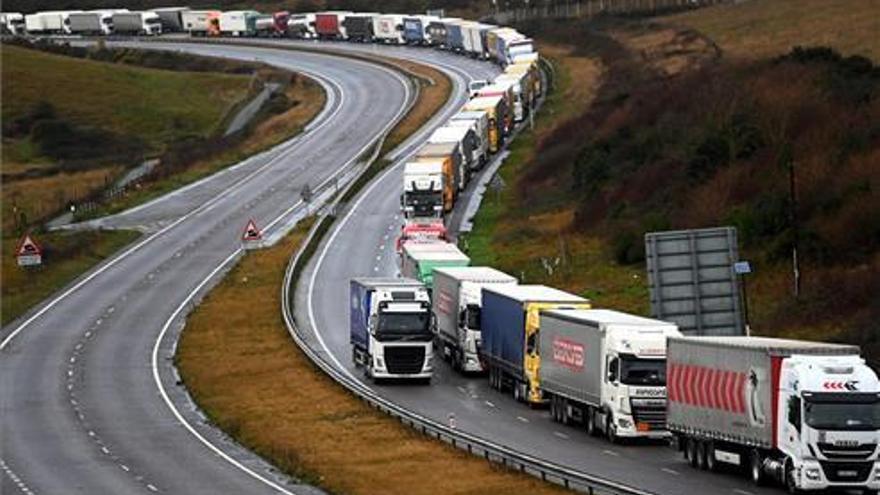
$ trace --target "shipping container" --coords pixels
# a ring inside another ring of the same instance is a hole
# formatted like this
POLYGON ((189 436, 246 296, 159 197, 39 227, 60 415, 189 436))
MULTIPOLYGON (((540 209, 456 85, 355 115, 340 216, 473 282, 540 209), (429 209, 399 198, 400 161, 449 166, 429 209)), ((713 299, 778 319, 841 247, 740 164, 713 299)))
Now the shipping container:
POLYGON ((455 244, 445 242, 435 242, 431 243, 407 243, 402 247, 401 268, 401 275, 408 278, 412 278, 424 283, 426 287, 432 287, 434 269, 444 267, 464 267, 470 264, 470 258, 460 251, 455 244))

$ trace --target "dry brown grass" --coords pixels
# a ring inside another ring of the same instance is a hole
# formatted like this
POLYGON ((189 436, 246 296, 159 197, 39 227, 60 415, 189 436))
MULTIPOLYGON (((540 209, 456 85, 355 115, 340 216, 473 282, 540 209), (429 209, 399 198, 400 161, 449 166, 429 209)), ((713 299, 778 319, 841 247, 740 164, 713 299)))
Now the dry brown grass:
POLYGON ((108 167, 73 173, 61 173, 45 177, 12 181, 4 181, 0 187, 2 198, 2 228, 4 235, 13 233, 17 224, 17 215, 14 211, 24 211, 28 224, 63 209, 69 201, 81 199, 96 191, 101 189, 121 171, 121 167, 108 167))
POLYGON ((279 289, 290 253, 297 248, 306 231, 302 226, 275 248, 249 253, 219 286, 213 290, 188 321, 179 345, 178 364, 190 392, 220 427, 282 469, 336 493, 361 494, 385 493, 410 495, 444 493, 562 493, 560 489, 519 473, 511 472, 433 440, 429 440, 387 416, 364 405, 315 368, 290 339, 281 317, 279 289))
POLYGON ((880 58, 880 0, 784 0, 762 1, 758 0, 712 7, 667 17, 666 21, 693 27, 715 40, 725 52, 735 57, 756 58, 779 55, 788 52, 795 46, 823 45, 833 47, 845 55, 864 55, 877 62, 880 58))

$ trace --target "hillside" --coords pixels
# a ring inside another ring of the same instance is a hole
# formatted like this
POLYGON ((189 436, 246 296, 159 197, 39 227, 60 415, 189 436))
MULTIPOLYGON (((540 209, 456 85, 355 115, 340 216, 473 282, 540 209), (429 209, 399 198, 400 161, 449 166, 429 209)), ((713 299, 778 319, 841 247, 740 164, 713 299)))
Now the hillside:
MULTIPOLYGON (((676 24, 607 18, 596 21, 534 22, 521 27, 541 41, 543 51, 554 56, 561 92, 571 96, 573 87, 594 88, 580 97, 560 102, 551 97, 549 113, 526 139, 535 144, 532 149, 517 149, 502 172, 505 190, 488 198, 475 220, 476 230, 464 240, 476 263, 491 263, 530 282, 556 285, 592 298, 597 305, 647 314, 643 235, 650 231, 734 224, 739 229, 742 254, 756 268, 749 285, 752 324, 757 333, 843 340, 872 345, 870 329, 880 312, 880 202, 876 193, 880 184, 880 71, 868 58, 843 56, 828 48, 790 50, 802 42, 794 35, 762 41, 763 51, 741 45, 734 34, 720 42, 683 22, 687 16, 708 19, 709 9, 674 17, 676 24), (791 256, 796 244, 801 264, 801 294, 792 295, 791 256), (589 64, 599 67, 586 77, 570 76, 589 64), (794 203, 789 189, 794 176, 794 203)), ((754 15, 749 27, 769 21, 765 2, 746 2, 734 10, 714 10, 717 25, 754 15)), ((852 47, 845 53, 871 53, 871 27, 852 22, 834 45, 852 47)), ((846 25, 846 19, 826 19, 836 2, 817 2, 794 17, 802 25, 846 25)), ((876 13, 868 2, 851 2, 861 19, 876 13)), ((814 43, 816 33, 807 32, 802 44, 814 43)), ((750 30, 742 40, 754 40, 750 30)))

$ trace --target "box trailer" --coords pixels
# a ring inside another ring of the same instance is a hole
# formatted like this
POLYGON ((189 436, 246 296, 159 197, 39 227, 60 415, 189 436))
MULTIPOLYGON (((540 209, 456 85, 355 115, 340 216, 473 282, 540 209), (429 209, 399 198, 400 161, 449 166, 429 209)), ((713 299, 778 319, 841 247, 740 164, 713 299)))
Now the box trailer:
POLYGON ((354 42, 364 42, 362 43, 372 42, 374 37, 373 28, 373 18, 379 14, 373 13, 356 13, 347 15, 343 22, 346 34, 348 40, 354 42))
POLYGON ((219 20, 221 12, 216 10, 192 10, 186 11, 181 14, 184 30, 188 32, 191 36, 219 36, 220 33, 219 20))
POLYGON ((109 12, 82 12, 80 13, 71 13, 69 17, 70 24, 69 29, 72 34, 97 35, 109 35, 113 33, 113 14, 109 12))
POLYGON ((543 397, 550 402, 551 418, 562 423, 579 422, 591 436, 601 432, 614 443, 620 438, 666 438, 670 435, 665 422, 666 398, 666 338, 680 335, 675 324, 610 310, 553 310, 541 311, 539 321, 540 384, 543 397))
POLYGON ((134 12, 114 12, 112 18, 114 34, 127 34, 154 36, 162 34, 162 25, 159 16, 155 12, 145 11, 138 11, 134 12))
POLYGON ((852 488, 876 492, 880 487, 880 467, 877 444, 880 439, 880 384, 874 371, 864 363, 856 346, 759 337, 730 336, 726 337, 669 337, 667 345, 668 427, 676 436, 676 444, 693 467, 715 470, 721 462, 746 468, 755 483, 760 484, 771 479, 785 484, 792 492, 852 488))
POLYGON ((541 391, 539 374, 540 360, 538 349, 539 311, 550 309, 590 309, 589 301, 581 297, 543 285, 483 286, 482 291, 481 334, 482 341, 481 354, 482 363, 488 372, 490 387, 501 391, 510 390, 516 400, 536 404, 544 403, 541 391))
POLYGON ((219 19, 219 25, 221 34, 225 36, 242 37, 250 37, 255 36, 257 32, 256 25, 257 18, 261 15, 258 12, 250 10, 241 10, 237 11, 230 11, 222 12, 219 19))
POLYGON ((428 287, 432 287, 434 269, 442 267, 464 267, 470 264, 470 258, 460 251, 455 244, 444 242, 432 242, 430 243, 407 243, 402 247, 401 266, 401 272, 402 276, 418 280, 428 287))
POLYGON ((458 197, 458 189, 456 185, 460 182, 460 177, 462 156, 457 143, 430 143, 423 145, 416 154, 413 161, 423 162, 426 161, 441 161, 444 174, 444 212, 451 212, 458 197))
POLYGON ((401 278, 355 278, 350 281, 350 340, 353 361, 357 367, 362 367, 367 378, 375 380, 387 378, 430 380, 432 373, 433 343, 432 320, 429 295, 425 286, 416 280, 401 278))
POLYGON ((403 22, 404 16, 395 14, 384 14, 373 17, 373 32, 375 41, 379 43, 394 44, 405 44, 403 22))
POLYGON ((484 371, 479 358, 479 350, 481 346, 480 316, 482 305, 482 287, 501 284, 516 285, 516 278, 493 268, 485 267, 443 267, 434 269, 432 292, 432 305, 436 320, 436 334, 435 347, 445 359, 451 362, 453 369, 463 373, 484 371))
POLYGON ((428 139, 428 143, 432 144, 453 143, 457 143, 461 158, 459 162, 460 169, 457 174, 459 180, 456 186, 460 191, 465 189, 469 183, 471 178, 471 172, 477 165, 479 158, 476 152, 478 146, 476 134, 468 128, 459 126, 445 126, 436 129, 428 139))
POLYGON ((404 218, 408 220, 433 218, 442 219, 444 208, 444 180, 443 163, 439 160, 429 162, 410 162, 405 164, 403 176, 403 192, 401 196, 401 204, 404 218))
POLYGON ((488 130, 489 146, 489 151, 494 154, 498 152, 503 144, 506 135, 505 131, 508 118, 508 110, 505 100, 503 96, 476 97, 466 103, 463 109, 465 111, 483 111, 487 113, 489 126, 488 130))
POLYGON ((178 32, 185 31, 185 25, 183 19, 183 14, 191 9, 187 7, 168 7, 166 8, 156 8, 151 10, 159 16, 162 26, 163 32, 178 32))
POLYGON ((447 124, 447 126, 459 126, 466 127, 472 130, 476 138, 475 140, 477 146, 473 151, 474 160, 471 161, 471 172, 482 169, 488 161, 489 157, 489 138, 488 134, 489 128, 489 119, 487 111, 463 111, 453 116, 447 124))
POLYGON ((70 34, 69 25, 69 17, 70 13, 82 12, 80 11, 48 11, 27 15, 25 17, 25 25, 26 31, 30 34, 70 34))
POLYGON ((335 40, 344 39, 343 23, 347 15, 352 12, 332 11, 330 12, 321 12, 315 14, 315 33, 319 39, 330 40, 335 40))

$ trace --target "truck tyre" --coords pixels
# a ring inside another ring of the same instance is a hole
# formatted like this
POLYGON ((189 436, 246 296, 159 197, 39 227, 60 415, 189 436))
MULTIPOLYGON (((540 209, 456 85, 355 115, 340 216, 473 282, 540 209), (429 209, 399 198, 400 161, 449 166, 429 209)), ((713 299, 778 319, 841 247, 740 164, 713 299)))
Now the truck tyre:
POLYGON ((569 425, 569 419, 567 411, 567 399, 561 397, 557 406, 559 417, 559 421, 564 425, 569 425))
POLYGON ((715 457, 715 453, 714 442, 710 441, 707 441, 705 450, 706 460, 706 466, 707 470, 711 471, 715 471, 718 469, 718 465, 717 461, 715 457))
POLYGON ((691 467, 697 468, 698 466, 697 440, 693 438, 688 438, 685 450, 685 455, 691 467))
POLYGON ((550 408, 551 418, 554 423, 559 421, 557 401, 557 396, 550 396, 550 408))
POLYGON ((752 481, 756 486, 760 486, 764 485, 766 481, 766 477, 763 471, 763 458, 758 450, 756 449, 751 451, 749 462, 749 470, 752 481))
POLYGON ((595 414, 594 409, 590 406, 586 406, 584 413, 584 419, 586 431, 587 435, 593 437, 597 436, 597 430, 595 420, 595 414))
POLYGON ((707 442, 703 441, 696 441, 696 459, 697 467, 702 470, 707 470, 707 442))
POLYGON ((609 414, 606 420, 606 436, 609 442, 613 444, 618 444, 620 440, 616 433, 616 428, 614 424, 613 417, 609 414))
POLYGON ((794 477, 794 468, 793 463, 790 459, 786 459, 784 467, 784 479, 786 488, 789 493, 795 495, 801 493, 801 490, 797 486, 796 481, 794 477))
POLYGON ((513 388, 512 392, 513 398, 514 398, 516 402, 522 402, 523 400, 520 383, 518 380, 514 380, 512 388, 513 388))

